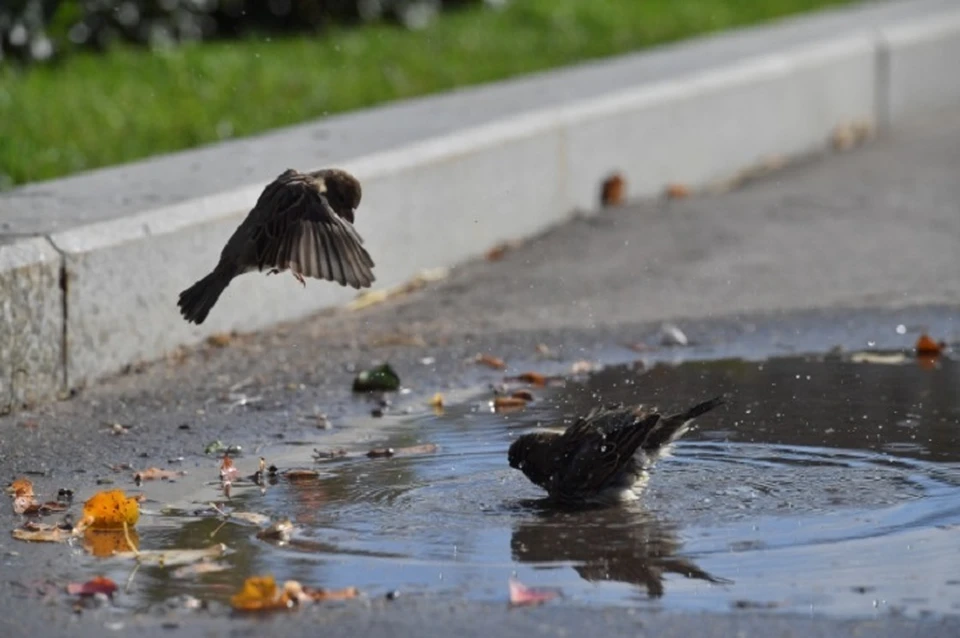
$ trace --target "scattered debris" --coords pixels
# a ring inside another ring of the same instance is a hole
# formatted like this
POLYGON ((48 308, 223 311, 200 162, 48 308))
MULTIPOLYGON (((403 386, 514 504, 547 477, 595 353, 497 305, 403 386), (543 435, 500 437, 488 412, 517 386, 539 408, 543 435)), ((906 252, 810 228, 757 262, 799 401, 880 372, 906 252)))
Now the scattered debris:
POLYGON ((290 580, 285 582, 282 588, 277 587, 274 577, 268 575, 249 577, 240 592, 231 597, 231 605, 236 611, 247 612, 258 612, 288 609, 296 605, 327 600, 344 600, 356 598, 360 593, 354 586, 338 590, 316 589, 303 586, 298 582, 290 580))
POLYGON ((230 483, 236 480, 239 476, 239 470, 237 469, 229 455, 225 454, 223 457, 219 468, 221 481, 224 483, 230 483))
POLYGON ((226 544, 219 543, 202 549, 141 550, 143 551, 118 552, 114 555, 123 558, 132 558, 141 564, 162 566, 166 567, 208 561, 225 555, 227 548, 226 544))
POLYGON ((486 354, 477 354, 474 361, 479 364, 484 365, 493 369, 501 370, 506 369, 507 365, 503 359, 486 354))
POLYGON ((281 473, 288 481, 295 482, 312 481, 318 479, 320 474, 316 470, 306 469, 290 469, 281 473))
POLYGON ((855 120, 855 121, 843 123, 836 126, 831 133, 831 143, 834 149, 838 151, 846 151, 860 145, 868 139, 872 134, 873 126, 868 120, 855 120))
POLYGON ((527 606, 538 605, 549 601, 561 595, 561 590, 554 588, 531 588, 524 585, 517 579, 511 577, 509 580, 509 600, 511 606, 527 606))
POLYGON ((180 470, 168 470, 154 467, 134 473, 134 482, 139 486, 143 481, 158 480, 172 480, 178 477, 186 475, 186 471, 180 470))
POLYGON ((263 529, 256 534, 257 539, 268 540, 284 543, 289 541, 294 528, 292 521, 286 519, 276 522, 263 529))
POLYGON ((362 371, 357 375, 353 383, 353 392, 359 393, 372 392, 397 391, 400 386, 400 380, 397 374, 387 362, 378 366, 368 370, 362 371))
POLYGON ((687 346, 689 343, 688 339, 684 332, 677 326, 671 323, 663 323, 660 329, 660 341, 663 346, 687 346))
POLYGON ((178 579, 190 578, 206 574, 224 571, 231 568, 230 566, 214 562, 209 559, 204 559, 199 562, 182 566, 177 568, 170 573, 172 577, 178 579))
POLYGON ((601 185, 600 200, 601 207, 614 207, 623 205, 626 200, 626 181, 620 173, 615 173, 605 178, 601 185))
POLYGON ((422 271, 409 281, 405 283, 390 289, 369 290, 361 293, 345 307, 351 311, 358 311, 383 302, 393 298, 402 296, 424 288, 427 284, 445 279, 449 276, 449 269, 441 267, 422 271))
POLYGON ((98 594, 102 594, 111 597, 118 588, 115 582, 108 578, 101 576, 97 576, 86 582, 82 583, 70 583, 66 586, 66 590, 69 595, 86 596, 92 596, 98 594))
POLYGON ((314 449, 313 454, 314 461, 320 461, 336 459, 344 457, 348 455, 348 451, 343 448, 337 448, 337 449, 325 451, 323 450, 314 449))
POLYGON ((368 341, 369 347, 409 346, 416 347, 426 347, 427 344, 423 337, 417 334, 411 335, 402 333, 397 333, 373 338, 368 341))
POLYGON ((442 409, 444 405, 444 398, 442 394, 438 392, 439 393, 434 394, 432 398, 428 401, 428 405, 436 409, 442 409))
POLYGON ((516 381, 526 383, 538 387, 543 387, 547 385, 548 379, 546 376, 536 372, 524 372, 519 375, 505 379, 508 381, 516 381))
POLYGON ((12 535, 14 539, 30 542, 64 542, 76 536, 76 531, 68 525, 58 524, 55 525, 30 521, 19 528, 12 529, 12 535))
POLYGON ((375 448, 368 451, 367 456, 370 458, 388 458, 394 456, 395 453, 393 448, 375 448))
POLYGON ((537 354, 540 358, 549 359, 554 359, 558 357, 557 353, 555 353, 548 345, 541 343, 536 346, 536 350, 537 354))

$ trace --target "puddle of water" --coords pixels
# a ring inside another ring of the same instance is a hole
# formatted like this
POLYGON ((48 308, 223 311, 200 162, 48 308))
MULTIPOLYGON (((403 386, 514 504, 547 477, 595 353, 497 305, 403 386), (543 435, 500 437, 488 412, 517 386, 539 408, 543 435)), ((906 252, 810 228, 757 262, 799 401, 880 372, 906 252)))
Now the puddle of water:
MULTIPOLYGON (((908 615, 960 614, 960 364, 944 359, 937 367, 867 364, 827 357, 788 357, 759 362, 729 359, 651 367, 616 366, 548 392, 522 412, 494 415, 484 401, 462 403, 439 415, 411 417, 387 429, 387 445, 396 448, 430 442, 439 445, 437 453, 385 459, 357 457, 318 463, 323 475, 314 481, 234 491, 233 507, 291 519, 300 528, 289 545, 280 547, 255 539, 256 527, 192 515, 199 503, 223 499, 209 486, 177 515, 145 517, 140 533, 141 547, 203 547, 218 540, 230 546, 226 571, 177 579, 169 568, 141 568, 132 588, 140 610, 182 593, 224 602, 249 575, 264 573, 323 587, 356 586, 374 596, 391 590, 481 600, 505 600, 507 576, 514 574, 530 585, 558 586, 576 603, 671 609, 716 610, 755 606, 793 612, 810 610, 844 617, 900 612, 908 615), (517 434, 584 413, 600 401, 652 402, 672 411, 721 392, 730 394, 730 404, 706 415, 657 468, 641 503, 601 510, 560 511, 543 504, 540 491, 506 463, 506 450, 517 434)), ((308 449, 267 451, 273 462, 309 466, 308 449)))

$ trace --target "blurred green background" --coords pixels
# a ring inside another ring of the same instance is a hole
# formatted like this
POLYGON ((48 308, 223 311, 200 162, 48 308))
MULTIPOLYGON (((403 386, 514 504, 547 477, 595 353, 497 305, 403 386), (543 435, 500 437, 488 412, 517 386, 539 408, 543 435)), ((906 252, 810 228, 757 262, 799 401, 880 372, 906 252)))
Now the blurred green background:
POLYGON ((59 0, 3 0, 0 15, 0 189, 258 132, 334 113, 625 52, 722 29, 754 23, 851 0, 59 0))

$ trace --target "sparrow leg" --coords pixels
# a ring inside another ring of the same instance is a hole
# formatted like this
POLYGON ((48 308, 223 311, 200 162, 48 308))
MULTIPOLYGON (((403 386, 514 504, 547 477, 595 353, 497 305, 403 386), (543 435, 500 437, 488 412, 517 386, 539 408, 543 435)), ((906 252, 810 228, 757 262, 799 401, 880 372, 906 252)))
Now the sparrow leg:
POLYGON ((271 275, 278 274, 282 271, 276 268, 271 268, 266 274, 267 276, 271 275))
POLYGON ((299 273, 294 271, 290 271, 296 279, 297 279, 305 288, 306 284, 304 277, 299 273))

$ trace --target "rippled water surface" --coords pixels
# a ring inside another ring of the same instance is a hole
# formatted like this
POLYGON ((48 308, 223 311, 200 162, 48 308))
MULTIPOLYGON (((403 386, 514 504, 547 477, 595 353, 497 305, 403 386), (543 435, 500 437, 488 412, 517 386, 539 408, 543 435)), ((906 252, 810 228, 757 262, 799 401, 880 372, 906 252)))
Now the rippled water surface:
POLYGON ((397 589, 404 594, 503 601, 510 574, 528 584, 561 587, 567 599, 579 603, 679 609, 731 609, 751 607, 857 616, 883 613, 960 614, 960 365, 945 359, 936 365, 856 363, 840 358, 796 357, 756 362, 725 360, 669 366, 617 366, 549 390, 534 390, 538 399, 524 411, 495 415, 484 396, 447 408, 444 413, 393 417, 386 446, 438 445, 434 453, 371 459, 361 455, 314 463, 307 448, 283 451, 283 463, 322 470, 317 480, 233 490, 232 507, 290 519, 299 527, 290 544, 279 546, 255 539, 256 527, 191 514, 203 501, 223 500, 213 485, 180 506, 180 515, 148 517, 140 534, 143 546, 198 547, 219 539, 231 548, 226 571, 177 580, 170 569, 145 568, 140 576, 144 605, 181 593, 225 600, 249 574, 267 573, 325 587, 356 586, 373 596, 397 589), (505 463, 507 446, 519 434, 543 424, 560 424, 601 401, 654 402, 665 410, 678 410, 722 392, 729 393, 730 404, 707 414, 655 470, 643 502, 631 506, 589 511, 559 511, 543 503, 541 491, 505 463))

